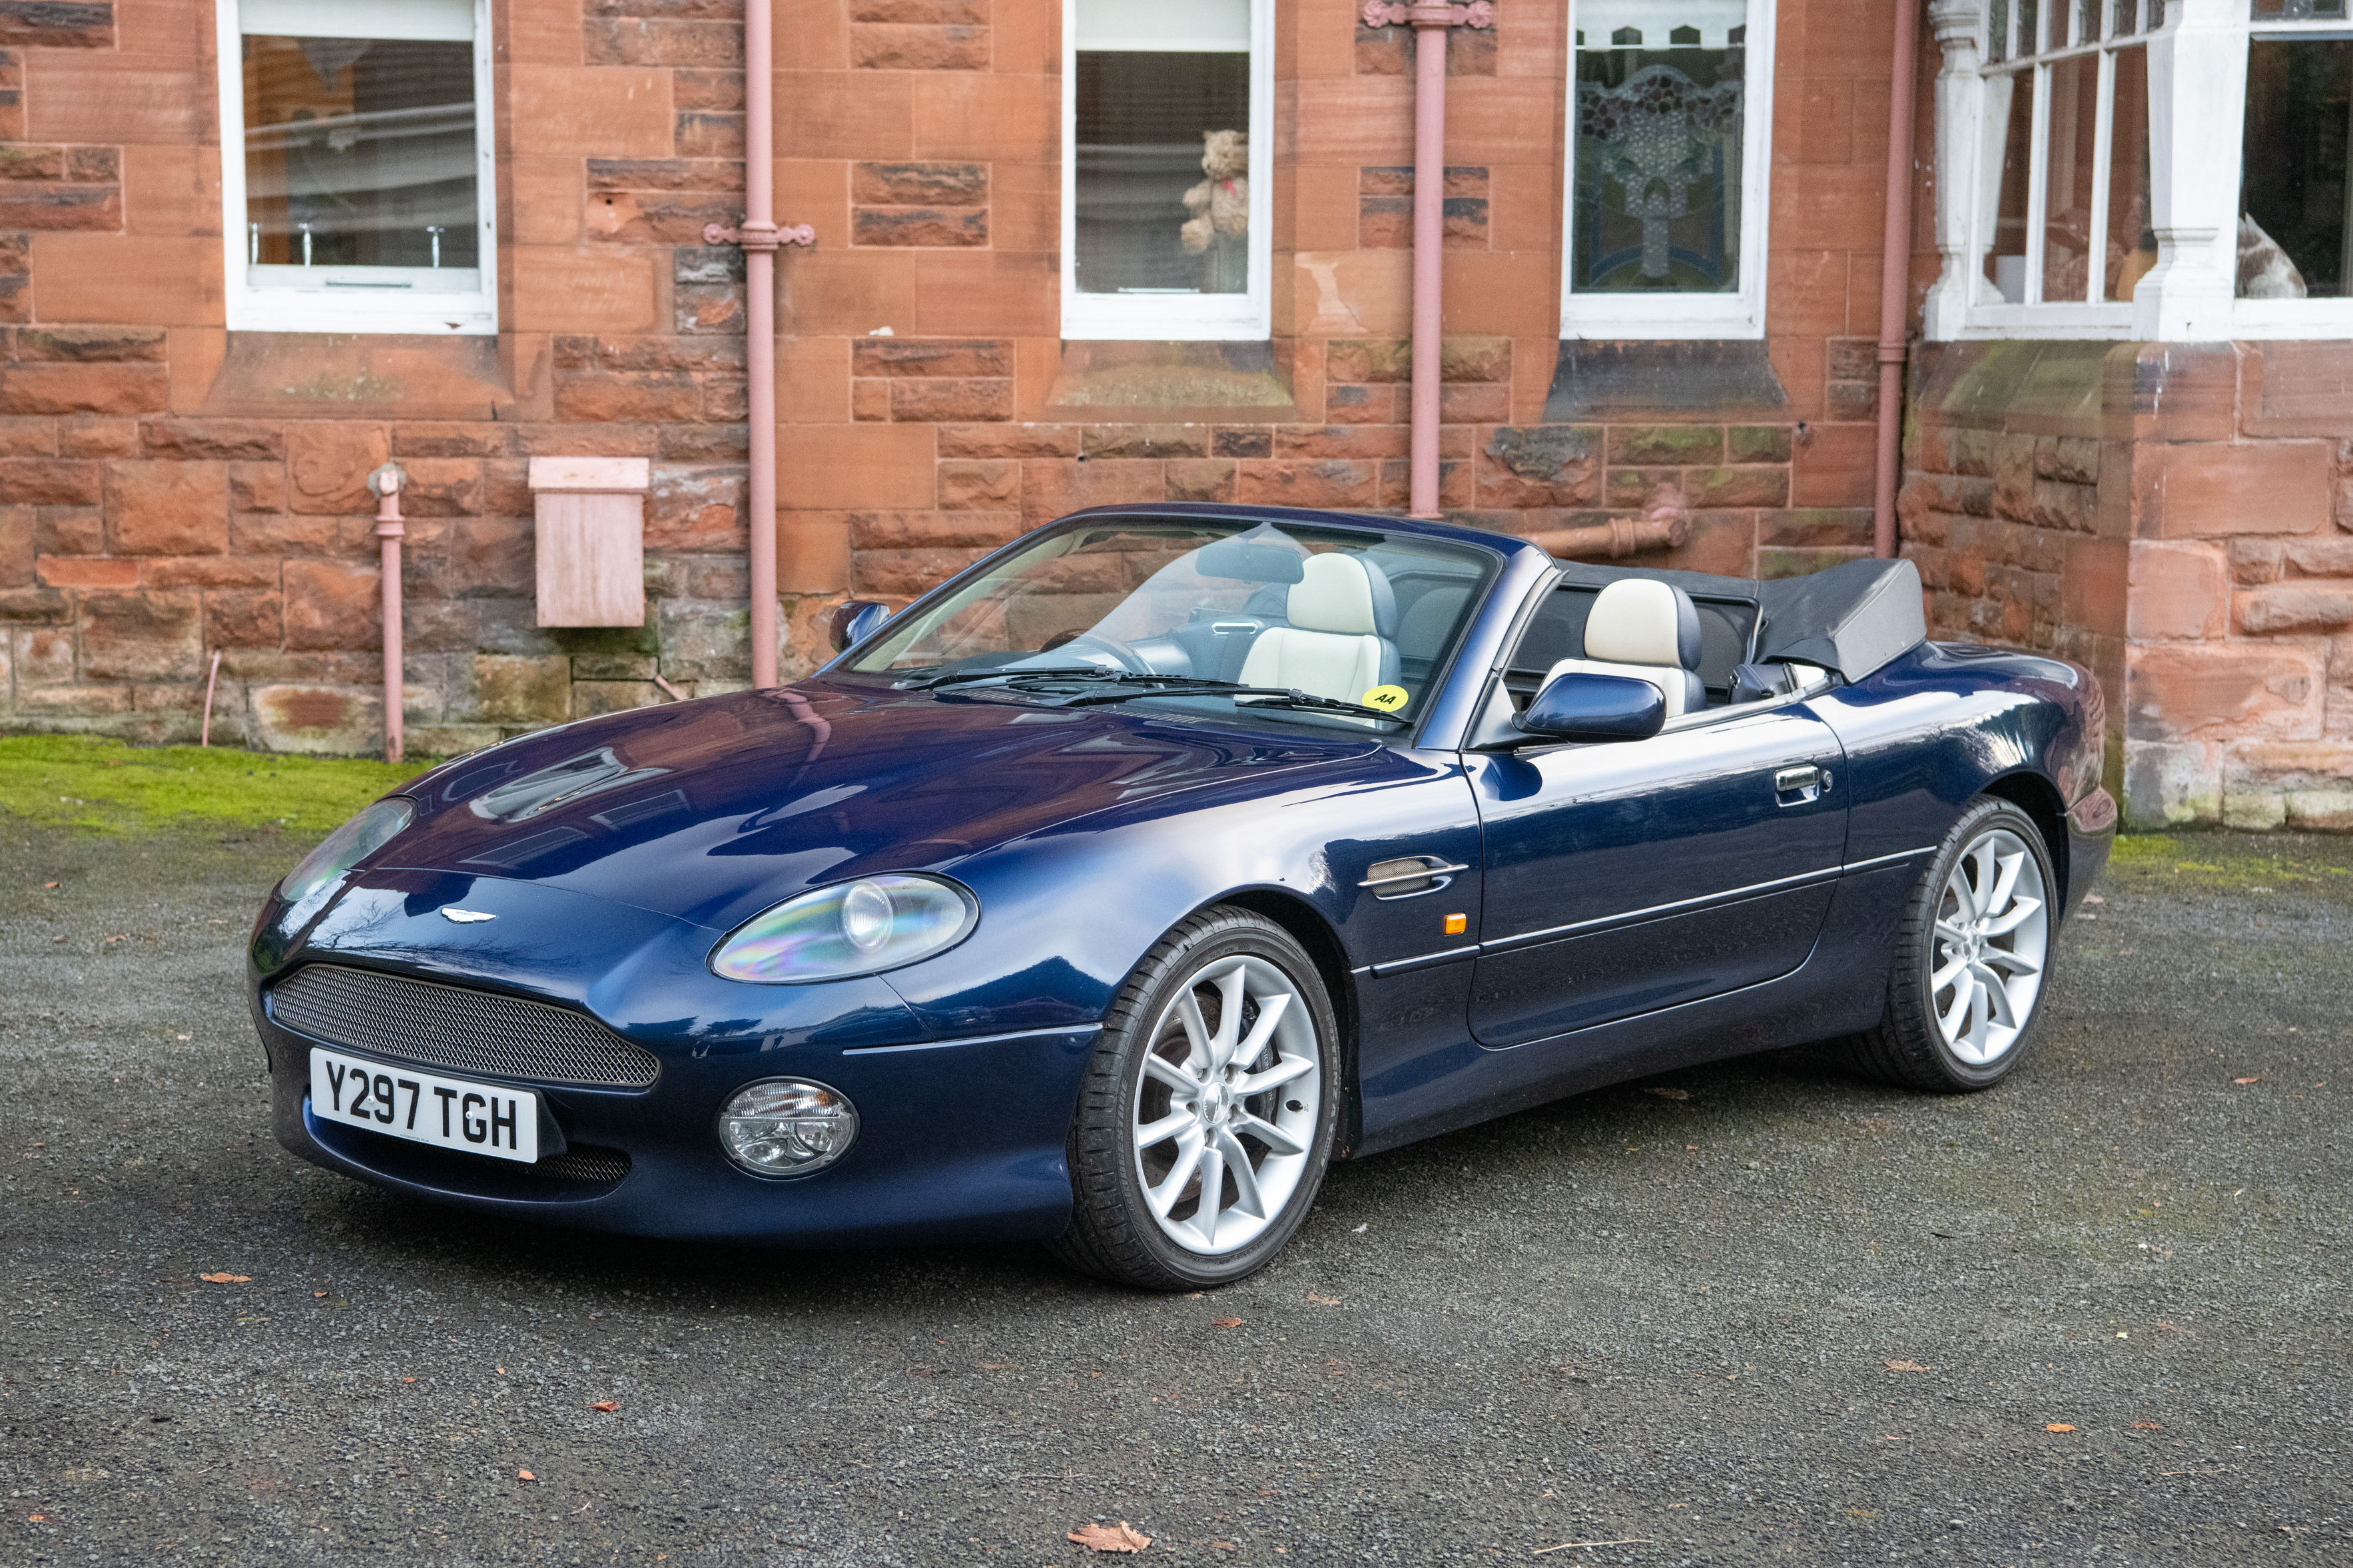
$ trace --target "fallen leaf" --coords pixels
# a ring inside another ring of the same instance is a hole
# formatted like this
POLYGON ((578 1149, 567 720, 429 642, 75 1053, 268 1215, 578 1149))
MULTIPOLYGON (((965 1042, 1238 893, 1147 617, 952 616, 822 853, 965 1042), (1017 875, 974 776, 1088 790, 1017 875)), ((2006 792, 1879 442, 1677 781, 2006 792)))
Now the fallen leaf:
POLYGON ((2164 1430, 2163 1425, 2158 1423, 2143 1421, 2137 1421, 2131 1424, 2132 1428, 2137 1430, 2164 1430))
POLYGON ((43 883, 44 889, 53 889, 60 887, 60 883, 55 880, 43 883))
POLYGON ((1681 1101, 1690 1099, 1689 1091, 1677 1088, 1660 1086, 1646 1086, 1644 1092, 1667 1100, 1681 1101))
POLYGON ((2054 1433, 2072 1433, 2077 1430, 2073 1425, 2059 1423, 2046 1424, 2044 1430, 2054 1433))
POLYGON ((234 1274, 225 1271, 205 1274, 199 1277, 207 1282, 223 1284, 250 1282, 250 1277, 234 1274))
POLYGON ((1924 1372, 1931 1370, 1926 1366, 1910 1360, 1886 1360, 1884 1363, 1885 1369, 1892 1372, 1924 1372))
POLYGON ((1532 1555, 1543 1555, 1554 1552, 1574 1548, 1587 1548, 1621 1544, 1651 1543, 1654 1538, 1617 1538, 1619 1539, 1569 1542, 1533 1551, 1532 1555))
POLYGON ((417 1380, 413 1376, 406 1376, 401 1380, 406 1384, 414 1384, 417 1380))
POLYGON ((2233 1085, 2251 1085, 2262 1081, 2261 1077, 2242 1077, 2232 1079, 2233 1085))
POLYGON ((612 1413, 617 1411, 618 1404, 615 1401, 600 1401, 592 1403, 589 1407, 593 1410, 605 1413, 612 1413))
POLYGON ((314 1291, 312 1294, 314 1299, 323 1299, 327 1297, 330 1292, 322 1291, 314 1291))
POLYGON ((2090 894, 2085 896, 2082 901, 2086 904, 2098 905, 2106 902, 2103 896, 2095 894, 2090 894))
POLYGON ((1114 1527, 1091 1523, 1067 1533, 1066 1539, 1097 1552, 1137 1553, 1152 1544, 1152 1539, 1134 1530, 1125 1521, 1114 1527))
POLYGON ((517 1478, 520 1481, 533 1482, 537 1479, 533 1472, 527 1469, 518 1469, 517 1478))
POLYGON ((2153 1324, 2157 1328, 2179 1333, 2187 1333, 2190 1331, 2168 1322, 2162 1321, 2158 1321, 2153 1324))
POLYGON ((1342 1303, 1339 1298, 1322 1295, 1311 1290, 1306 1292, 1306 1299, 1313 1303, 1326 1305, 1338 1305, 1342 1303))
POLYGON ((1240 1327, 1244 1320, 1238 1317, 1221 1318, 1211 1320, 1211 1326, 1221 1329, 1231 1329, 1240 1327))

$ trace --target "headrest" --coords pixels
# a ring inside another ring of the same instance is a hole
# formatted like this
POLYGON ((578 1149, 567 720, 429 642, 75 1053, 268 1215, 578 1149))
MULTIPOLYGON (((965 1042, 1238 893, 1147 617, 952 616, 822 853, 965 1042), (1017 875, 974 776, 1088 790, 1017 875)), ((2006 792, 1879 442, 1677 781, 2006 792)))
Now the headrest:
POLYGON ((1288 590, 1286 616, 1291 626, 1299 629, 1346 635, 1392 636, 1395 619, 1395 599, 1386 575, 1376 567, 1348 553, 1328 552, 1309 556, 1303 563, 1302 579, 1288 590))
POLYGON ((1702 643, 1700 625, 1694 603, 1683 589, 1651 579, 1620 579, 1602 588, 1590 608, 1585 628, 1585 657, 1588 659, 1696 669, 1701 663, 1702 643))

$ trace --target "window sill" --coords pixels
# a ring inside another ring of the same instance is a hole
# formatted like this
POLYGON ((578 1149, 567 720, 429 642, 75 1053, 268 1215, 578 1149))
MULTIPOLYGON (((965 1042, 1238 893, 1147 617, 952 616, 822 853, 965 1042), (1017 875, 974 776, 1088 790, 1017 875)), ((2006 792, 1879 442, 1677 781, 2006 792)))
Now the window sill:
POLYGON ((246 416, 288 416, 427 419, 489 419, 512 416, 518 395, 501 363, 499 340, 490 336, 230 331, 225 354, 202 405, 206 413, 246 416))
POLYGON ((1180 423, 1272 424, 1296 421, 1299 416, 1284 363, 1279 363, 1269 342, 1243 342, 1064 341, 1058 374, 1039 418, 1089 423, 1180 423))

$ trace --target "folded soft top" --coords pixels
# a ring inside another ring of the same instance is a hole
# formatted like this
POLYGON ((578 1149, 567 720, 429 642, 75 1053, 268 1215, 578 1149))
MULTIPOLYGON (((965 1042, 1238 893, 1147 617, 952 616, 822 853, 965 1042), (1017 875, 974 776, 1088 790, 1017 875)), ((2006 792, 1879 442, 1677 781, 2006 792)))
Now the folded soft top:
POLYGON ((1669 570, 1609 567, 1573 562, 1561 563, 1567 583, 1596 588, 1623 578, 1657 579, 1683 588, 1696 598, 1745 600, 1757 605, 1761 621, 1755 642, 1756 661, 1798 660, 1833 669, 1849 681, 1858 681, 1927 639, 1921 582, 1910 560, 1856 560, 1806 576, 1757 580, 1669 570))

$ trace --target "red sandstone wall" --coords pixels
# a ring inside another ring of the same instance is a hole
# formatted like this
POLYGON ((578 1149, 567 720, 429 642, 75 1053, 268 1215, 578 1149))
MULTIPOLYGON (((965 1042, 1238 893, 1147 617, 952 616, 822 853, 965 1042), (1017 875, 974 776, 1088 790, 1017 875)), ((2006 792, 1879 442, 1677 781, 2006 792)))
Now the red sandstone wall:
MULTIPOLYGON (((215 733, 274 747, 356 752, 377 743, 375 564, 361 474, 390 455, 409 468, 407 718, 413 750, 454 750, 570 716, 661 699, 655 675, 691 693, 744 679, 743 307, 740 257, 699 237, 741 211, 740 17, 729 0, 512 0, 496 9, 502 332, 496 340, 328 339, 224 331, 213 16, 193 0, 10 7, 0 26, 0 729, 88 728, 148 739, 193 738, 209 656, 223 654, 215 733), (533 624, 528 458, 560 453, 649 457, 649 625, 635 632, 546 632, 533 624)), ((818 659, 817 614, 846 590, 902 597, 1025 528, 1086 502, 1171 498, 1391 509, 1403 503, 1411 101, 1404 31, 1362 28, 1344 0, 1282 5, 1277 64, 1276 333, 1264 371, 1289 400, 1275 409, 1119 409, 1094 403, 1106 375, 1186 380, 1184 365, 1141 372, 1106 345, 1067 353, 1057 334, 1059 5, 1054 0, 816 0, 778 7, 778 216, 818 226, 818 247, 783 258, 779 390, 787 671, 818 659)), ((1464 521, 1527 531, 1632 504, 1671 475, 1698 508, 1694 543, 1662 562, 1735 573, 1810 571, 1866 546, 1888 8, 1873 0, 1786 0, 1780 5, 1767 312, 1782 405, 1662 412, 1629 405, 1545 423, 1556 366, 1565 54, 1558 6, 1504 3, 1493 37, 1457 35, 1450 120, 1445 502, 1464 521)))
POLYGON ((2059 652, 2088 666, 2104 681, 2113 729, 2111 780, 2132 826, 2353 829, 2353 415, 2341 397, 2343 343, 2165 344, 1957 343, 1923 357, 1901 511, 1905 547, 1929 588, 1932 634, 2059 652))

